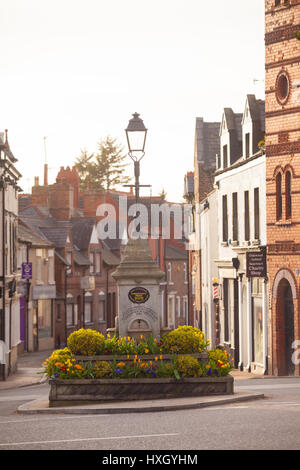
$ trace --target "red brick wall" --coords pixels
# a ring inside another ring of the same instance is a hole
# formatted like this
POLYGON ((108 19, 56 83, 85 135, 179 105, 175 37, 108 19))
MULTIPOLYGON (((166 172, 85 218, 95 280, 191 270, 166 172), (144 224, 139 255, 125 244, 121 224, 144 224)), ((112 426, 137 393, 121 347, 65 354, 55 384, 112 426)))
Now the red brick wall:
MULTIPOLYGON (((299 296, 300 277, 298 273, 300 269, 300 88, 295 88, 300 81, 300 41, 295 38, 294 31, 300 28, 300 2, 296 0, 290 0, 289 4, 285 4, 282 0, 280 6, 275 8, 275 0, 266 0, 266 38, 266 153, 267 157, 266 170, 266 184, 267 236, 268 254, 267 258, 270 294, 269 310, 270 318, 269 343, 269 372, 279 376, 285 374, 284 318, 283 303, 280 291, 273 287, 276 276, 281 269, 286 269, 296 285, 296 296, 299 296), (287 221, 285 208, 286 200, 285 177, 282 178, 282 217, 280 221, 276 220, 276 183, 275 178, 278 171, 284 172, 288 167, 292 173, 292 217, 287 221), (290 82, 289 94, 286 100, 278 100, 276 85, 278 76, 281 71, 285 72, 290 82)), ((295 339, 300 339, 299 311, 298 300, 294 299, 294 323, 295 339)), ((296 366, 295 373, 299 376, 299 367, 296 366)))

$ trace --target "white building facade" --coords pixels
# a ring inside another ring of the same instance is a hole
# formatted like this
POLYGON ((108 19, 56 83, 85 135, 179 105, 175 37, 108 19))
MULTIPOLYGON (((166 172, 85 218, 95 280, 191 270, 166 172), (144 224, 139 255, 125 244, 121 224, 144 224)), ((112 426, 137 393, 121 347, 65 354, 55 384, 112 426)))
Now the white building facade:
POLYGON ((215 185, 217 194, 218 248, 215 264, 218 270, 220 327, 219 336, 220 342, 233 356, 236 367, 261 374, 267 372, 267 280, 264 269, 249 274, 249 253, 263 260, 266 243, 266 210, 265 155, 258 145, 264 136, 264 101, 256 100, 253 95, 248 95, 243 115, 238 115, 229 110, 224 111, 220 132, 221 156, 218 169, 215 175, 215 185), (240 148, 241 154, 239 159, 237 153, 240 148))
POLYGON ((20 343, 20 315, 19 296, 17 292, 17 285, 20 275, 17 269, 17 228, 18 206, 18 187, 17 182, 21 175, 15 167, 17 160, 10 150, 7 140, 7 133, 0 133, 0 244, 1 248, 0 257, 1 286, 0 311, 0 339, 5 351, 5 356, 1 366, 1 379, 3 380, 16 369, 18 353, 18 347, 20 343))

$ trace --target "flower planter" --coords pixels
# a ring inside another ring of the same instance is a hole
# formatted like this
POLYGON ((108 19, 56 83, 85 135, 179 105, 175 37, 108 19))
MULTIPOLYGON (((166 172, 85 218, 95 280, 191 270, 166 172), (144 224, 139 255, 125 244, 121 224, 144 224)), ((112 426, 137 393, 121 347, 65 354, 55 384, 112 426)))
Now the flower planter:
POLYGON ((144 379, 50 379, 49 407, 81 405, 82 404, 119 401, 140 400, 147 400, 167 398, 192 397, 201 396, 233 394, 233 377, 229 375, 225 377, 215 377, 184 378, 179 380, 172 378, 144 379))
MULTIPOLYGON (((112 362, 115 358, 119 362, 131 362, 135 359, 135 355, 129 355, 129 357, 126 355, 105 355, 89 356, 85 356, 74 355, 75 360, 83 363, 89 362, 94 363, 98 361, 103 361, 112 362)), ((155 358, 160 358, 162 355, 162 360, 167 362, 172 360, 173 354, 161 354, 159 353, 155 355, 151 354, 145 355, 139 355, 138 358, 144 362, 155 361, 155 358)), ((203 353, 187 354, 196 358, 201 362, 206 364, 208 361, 208 356, 206 352, 201 352, 203 353)))

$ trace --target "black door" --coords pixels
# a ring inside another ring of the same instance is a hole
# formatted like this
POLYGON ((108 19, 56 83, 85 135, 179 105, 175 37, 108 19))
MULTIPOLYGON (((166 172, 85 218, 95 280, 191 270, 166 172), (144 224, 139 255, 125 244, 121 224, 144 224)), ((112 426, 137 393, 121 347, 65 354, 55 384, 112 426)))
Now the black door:
POLYGON ((239 308, 238 287, 238 282, 235 278, 234 283, 234 346, 234 363, 236 368, 238 367, 239 361, 239 308))
POLYGON ((292 344, 294 340, 294 307, 293 303, 292 292, 289 285, 285 288, 284 297, 284 326, 285 348, 285 357, 286 371, 287 375, 294 375, 295 367, 292 361, 292 357, 294 350, 293 352, 292 344))

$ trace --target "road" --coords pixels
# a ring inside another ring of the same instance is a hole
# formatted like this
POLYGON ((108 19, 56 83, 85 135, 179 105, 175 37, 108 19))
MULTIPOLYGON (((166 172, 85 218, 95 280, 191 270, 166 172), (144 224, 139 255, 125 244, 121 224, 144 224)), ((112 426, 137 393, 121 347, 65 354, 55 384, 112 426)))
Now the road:
POLYGON ((228 450, 249 449, 289 450, 300 449, 300 378, 265 378, 236 381, 235 389, 263 392, 267 398, 249 402, 192 410, 163 412, 103 415, 19 415, 14 412, 19 405, 48 394, 48 384, 38 385, 11 390, 0 391, 0 450, 96 450, 100 451, 119 450, 179 450, 183 451, 224 449, 228 450))

